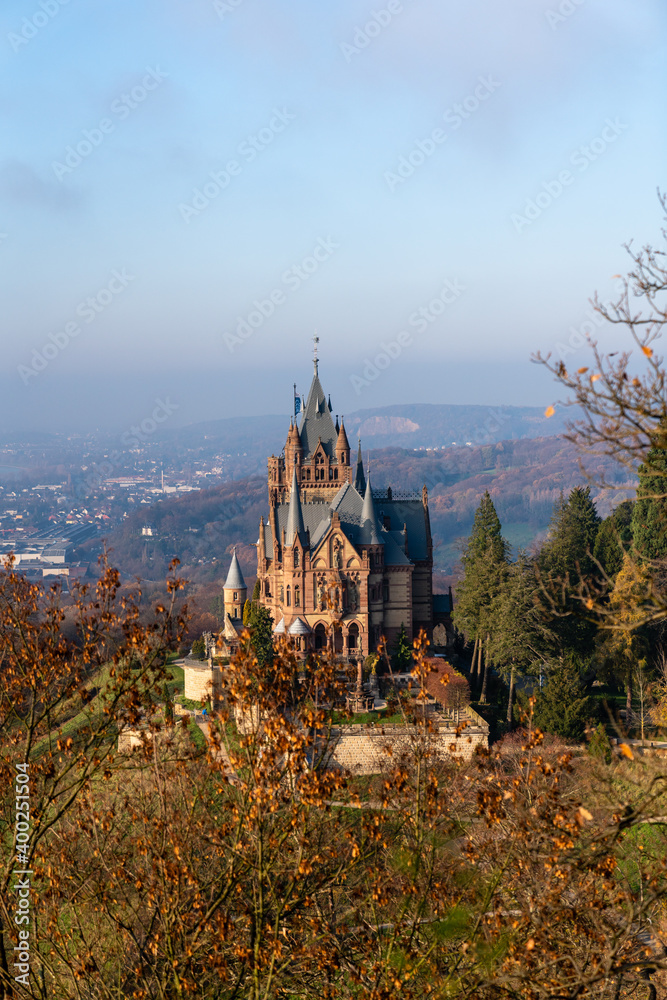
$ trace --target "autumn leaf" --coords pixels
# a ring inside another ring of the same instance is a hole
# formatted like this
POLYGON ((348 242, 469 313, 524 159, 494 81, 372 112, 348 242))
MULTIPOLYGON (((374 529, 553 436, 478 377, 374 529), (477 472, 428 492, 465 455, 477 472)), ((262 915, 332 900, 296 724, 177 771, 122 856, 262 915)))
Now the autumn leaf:
POLYGON ((642 348, 642 352, 649 358, 653 356, 653 349, 647 346, 643 346, 642 348))
POLYGON ((582 366, 584 367, 580 367, 577 371, 577 374, 582 374, 587 372, 588 371, 588 367, 586 366, 582 366))
POLYGON ((592 384, 601 378, 601 374, 594 374, 590 376, 590 380, 592 384))
POLYGON ((548 418, 552 417, 555 413, 555 407, 553 406, 548 406, 545 411, 544 416, 548 418))
POLYGON ((535 942, 533 938, 531 938, 527 941, 526 946, 526 950, 533 950, 535 946, 535 942))
POLYGON ((578 811, 579 815, 582 819, 590 822, 593 818, 592 814, 586 809, 582 806, 580 806, 578 811))
POLYGON ((619 747, 621 754, 631 760, 634 760, 634 755, 631 749, 627 744, 623 743, 619 747))

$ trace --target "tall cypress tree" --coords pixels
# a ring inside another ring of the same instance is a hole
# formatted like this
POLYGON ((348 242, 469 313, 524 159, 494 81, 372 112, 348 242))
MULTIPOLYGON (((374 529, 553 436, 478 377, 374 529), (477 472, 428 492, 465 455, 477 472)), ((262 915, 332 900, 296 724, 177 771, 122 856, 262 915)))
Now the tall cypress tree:
POLYGON ((639 481, 632 521, 632 531, 634 546, 641 557, 648 560, 664 559, 667 555, 667 426, 663 423, 654 437, 654 443, 647 456, 646 462, 639 467, 639 481))
POLYGON ((599 562, 608 577, 615 577, 622 567, 624 553, 632 542, 633 501, 627 500, 617 506, 613 511, 601 524, 596 537, 594 552, 595 559, 599 562))
MULTIPOLYGON (((468 639, 486 640, 493 627, 495 601, 508 570, 509 545, 502 536, 500 522, 492 500, 487 490, 482 498, 475 515, 471 534, 468 539, 462 558, 465 574, 464 578, 457 588, 453 617, 455 625, 464 632, 468 639)), ((484 681, 489 664, 485 663, 484 681)), ((482 701, 486 693, 483 685, 482 701)))

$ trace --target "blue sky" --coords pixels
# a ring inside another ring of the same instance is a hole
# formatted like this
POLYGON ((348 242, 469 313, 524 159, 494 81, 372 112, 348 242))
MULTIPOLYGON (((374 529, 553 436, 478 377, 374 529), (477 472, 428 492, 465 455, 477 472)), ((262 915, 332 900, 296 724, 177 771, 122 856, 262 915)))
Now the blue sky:
POLYGON ((5 0, 0 18, 3 136, 0 164, 0 250, 4 362, 0 385, 5 403, 0 426, 123 426, 165 393, 178 402, 178 423, 248 413, 288 412, 292 381, 308 389, 313 332, 319 331, 323 379, 341 412, 398 402, 549 403, 555 393, 550 382, 528 359, 533 351, 558 348, 585 322, 590 294, 612 295, 613 275, 626 269, 623 241, 658 242, 662 222, 655 189, 665 183, 665 5, 647 0, 399 0, 273 3, 250 0, 5 0))

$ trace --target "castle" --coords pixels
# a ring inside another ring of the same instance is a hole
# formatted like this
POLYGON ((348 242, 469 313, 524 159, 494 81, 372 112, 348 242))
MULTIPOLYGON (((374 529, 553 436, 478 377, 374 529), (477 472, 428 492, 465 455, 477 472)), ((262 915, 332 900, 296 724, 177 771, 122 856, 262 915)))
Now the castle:
MULTIPOLYGON (((423 628, 431 639, 435 622, 448 623, 452 595, 432 595, 433 553, 426 486, 420 494, 372 489, 370 476, 365 474, 360 445, 354 462, 343 421, 333 420, 331 403, 322 389, 315 356, 313 380, 299 426, 291 419, 283 455, 268 459, 269 516, 261 519, 257 547, 257 572, 260 602, 270 611, 276 635, 289 635, 299 651, 316 650, 331 646, 335 652, 353 661, 374 651, 383 635, 391 646, 403 625, 410 640, 423 628)), ((225 639, 229 642, 239 630, 242 608, 247 592, 235 553, 225 587, 225 639)))

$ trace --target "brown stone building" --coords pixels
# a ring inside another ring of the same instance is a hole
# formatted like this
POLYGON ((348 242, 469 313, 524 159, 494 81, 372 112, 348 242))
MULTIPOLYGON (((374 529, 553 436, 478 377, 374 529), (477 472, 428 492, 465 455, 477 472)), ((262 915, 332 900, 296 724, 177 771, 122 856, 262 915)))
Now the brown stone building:
MULTIPOLYGON (((291 420, 283 455, 268 458, 269 517, 261 519, 257 552, 257 573, 260 583, 260 601, 270 610, 276 634, 289 634, 301 650, 322 648, 332 641, 339 653, 355 658, 374 650, 383 634, 391 645, 404 624, 410 639, 423 627, 431 637, 434 621, 432 585, 432 547, 426 486, 420 495, 388 490, 375 491, 364 471, 360 446, 354 463, 343 422, 334 421, 318 375, 318 361, 300 426, 291 420)), ((438 598, 439 610, 449 598, 438 598)))

